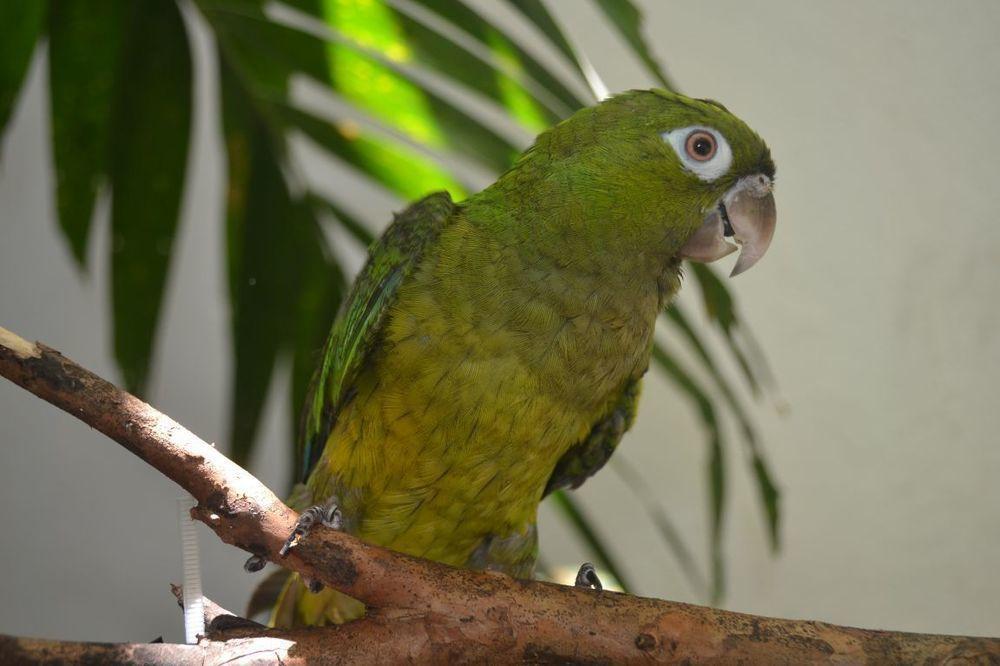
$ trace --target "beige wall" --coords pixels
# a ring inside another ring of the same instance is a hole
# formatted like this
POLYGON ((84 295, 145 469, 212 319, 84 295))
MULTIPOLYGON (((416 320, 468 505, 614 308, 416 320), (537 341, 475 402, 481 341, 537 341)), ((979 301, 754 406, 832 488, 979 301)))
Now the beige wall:
MULTIPOLYGON (((733 283, 747 318, 769 355, 790 411, 782 417, 766 402, 757 411, 772 464, 784 492, 784 549, 778 557, 768 556, 760 514, 735 437, 730 438, 731 497, 727 536, 730 591, 727 608, 896 629, 1000 634, 1000 450, 996 385, 1000 364, 995 291, 1000 282, 1000 189, 996 185, 1000 133, 997 129, 1000 5, 991 2, 755 3, 653 2, 646 2, 651 42, 684 92, 720 99, 768 139, 778 166, 779 230, 767 259, 733 283)), ((0 600, 0 632, 108 640, 179 639, 181 618, 165 587, 181 575, 173 487, 110 443, 6 383, 0 383, 0 600)), ((107 330, 106 219, 100 214, 89 276, 79 279, 54 229, 43 70, 36 61, 29 94, 21 101, 0 165, 0 324, 52 344, 97 371, 114 377, 107 330)), ((153 402, 208 439, 223 439, 229 366, 220 229, 222 169, 208 72, 202 70, 195 154, 152 390, 153 402)), ((622 451, 641 471, 703 562, 706 533, 702 435, 687 405, 659 379, 649 382, 638 424, 622 451)), ((646 594, 698 601, 615 474, 602 473, 579 492, 646 594)), ((574 29, 614 91, 651 83, 599 26, 588 4, 564 1, 555 10, 574 29)), ((240 608, 253 581, 239 570, 243 555, 202 534, 207 594, 232 608, 240 608)), ((271 400, 261 475, 277 487, 283 478, 282 441, 288 417, 283 400, 271 400)), ((546 510, 541 533, 548 561, 575 564, 583 553, 546 510)), ((372 201, 373 219, 387 219, 388 202, 372 201)))

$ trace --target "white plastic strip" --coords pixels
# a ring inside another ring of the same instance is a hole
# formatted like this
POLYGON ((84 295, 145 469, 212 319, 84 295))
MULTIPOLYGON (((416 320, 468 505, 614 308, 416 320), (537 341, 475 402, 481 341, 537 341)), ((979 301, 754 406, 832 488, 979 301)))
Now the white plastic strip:
POLYGON ((178 498, 179 521, 182 547, 183 579, 183 609, 185 633, 185 643, 197 644, 199 635, 205 634, 204 617, 204 609, 196 526, 190 515, 190 510, 196 505, 196 501, 188 495, 178 498))

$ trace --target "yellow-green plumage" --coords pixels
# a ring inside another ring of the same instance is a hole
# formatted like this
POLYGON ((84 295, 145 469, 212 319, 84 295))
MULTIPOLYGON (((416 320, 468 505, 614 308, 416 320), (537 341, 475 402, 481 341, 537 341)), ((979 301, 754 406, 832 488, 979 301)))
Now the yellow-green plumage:
MULTIPOLYGON (((535 146, 493 186, 458 205, 444 193, 434 194, 402 213, 371 252, 370 260, 332 333, 305 417, 306 463, 323 449, 307 481, 308 502, 319 503, 336 495, 348 531, 372 543, 457 566, 498 569, 519 576, 531 576, 537 551, 535 526, 538 503, 552 488, 578 485, 604 463, 631 422, 640 378, 647 368, 655 319, 679 285, 679 249, 730 182, 696 183, 669 156, 660 134, 678 123, 708 122, 729 127, 748 143, 746 170, 770 163, 762 141, 720 106, 659 92, 632 92, 581 113, 539 137, 535 146)), ((279 624, 336 622, 357 615, 361 606, 332 590, 311 595, 293 578, 273 619, 279 624)))

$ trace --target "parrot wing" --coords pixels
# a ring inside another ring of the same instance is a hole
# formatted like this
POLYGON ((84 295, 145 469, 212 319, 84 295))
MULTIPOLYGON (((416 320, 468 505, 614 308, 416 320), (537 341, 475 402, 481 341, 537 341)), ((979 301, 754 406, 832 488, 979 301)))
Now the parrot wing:
POLYGON ((626 384, 618 400, 612 408, 609 414, 595 424, 586 438, 565 452, 557 463, 547 483, 543 497, 562 488, 577 488, 588 478, 597 472, 607 461, 615 450, 623 435, 631 426, 635 417, 641 384, 641 378, 635 378, 626 384))
POLYGON ((351 396, 353 383, 369 354, 376 347, 399 286, 419 263, 427 248, 434 244, 440 232, 457 207, 447 192, 436 192, 414 203, 397 215, 386 231, 369 249, 369 257, 335 323, 325 345, 321 364, 314 375, 301 417, 297 467, 304 481, 318 460, 340 410, 351 396))

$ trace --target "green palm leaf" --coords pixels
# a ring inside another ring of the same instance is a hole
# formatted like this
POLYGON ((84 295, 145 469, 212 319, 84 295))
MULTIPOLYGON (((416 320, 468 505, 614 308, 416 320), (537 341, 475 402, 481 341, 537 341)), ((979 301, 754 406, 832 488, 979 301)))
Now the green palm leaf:
POLYGON ((774 551, 778 549, 780 541, 780 519, 779 502, 780 494, 769 471, 768 466, 761 450, 755 427, 740 402, 734 390, 719 369, 717 364, 706 348, 701 338, 689 322, 680 305, 674 304, 667 309, 666 316, 683 335, 694 350, 704 369, 708 371, 731 414, 736 420, 748 448, 752 471, 757 485, 768 526, 771 546, 774 551))
POLYGON ((660 85, 669 90, 675 89, 655 57, 642 34, 642 17, 640 12, 630 0, 594 0, 606 16, 636 53, 660 85))
POLYGON ((3 31, 0 41, 0 138, 11 114, 34 50, 37 38, 42 34, 47 6, 41 2, 5 2, 0 5, 0 25, 3 31))
MULTIPOLYGON (((94 203, 100 186, 108 171, 110 154, 109 143, 117 74, 121 65, 121 45, 129 12, 126 2, 92 2, 88 0, 63 0, 52 5, 49 18, 49 81, 51 97, 51 128, 59 221, 63 232, 78 263, 84 265, 94 203)), ((39 5, 43 3, 11 3, 39 5)))
POLYGON ((665 374, 693 403, 702 421, 708 435, 709 457, 707 468, 710 514, 711 592, 710 598, 716 603, 725 593, 725 573, 722 548, 722 537, 726 503, 726 490, 725 441, 715 407, 708 394, 699 386, 690 373, 682 368, 674 357, 658 344, 653 345, 652 360, 665 374))
POLYGON ((111 209, 112 249, 112 297, 114 317, 114 351, 128 389, 135 393, 143 393, 147 384, 151 356, 175 233, 177 228, 187 160, 192 99, 191 66, 187 33, 177 5, 160 0, 131 6, 120 63, 110 149, 109 174, 113 195, 111 209))

